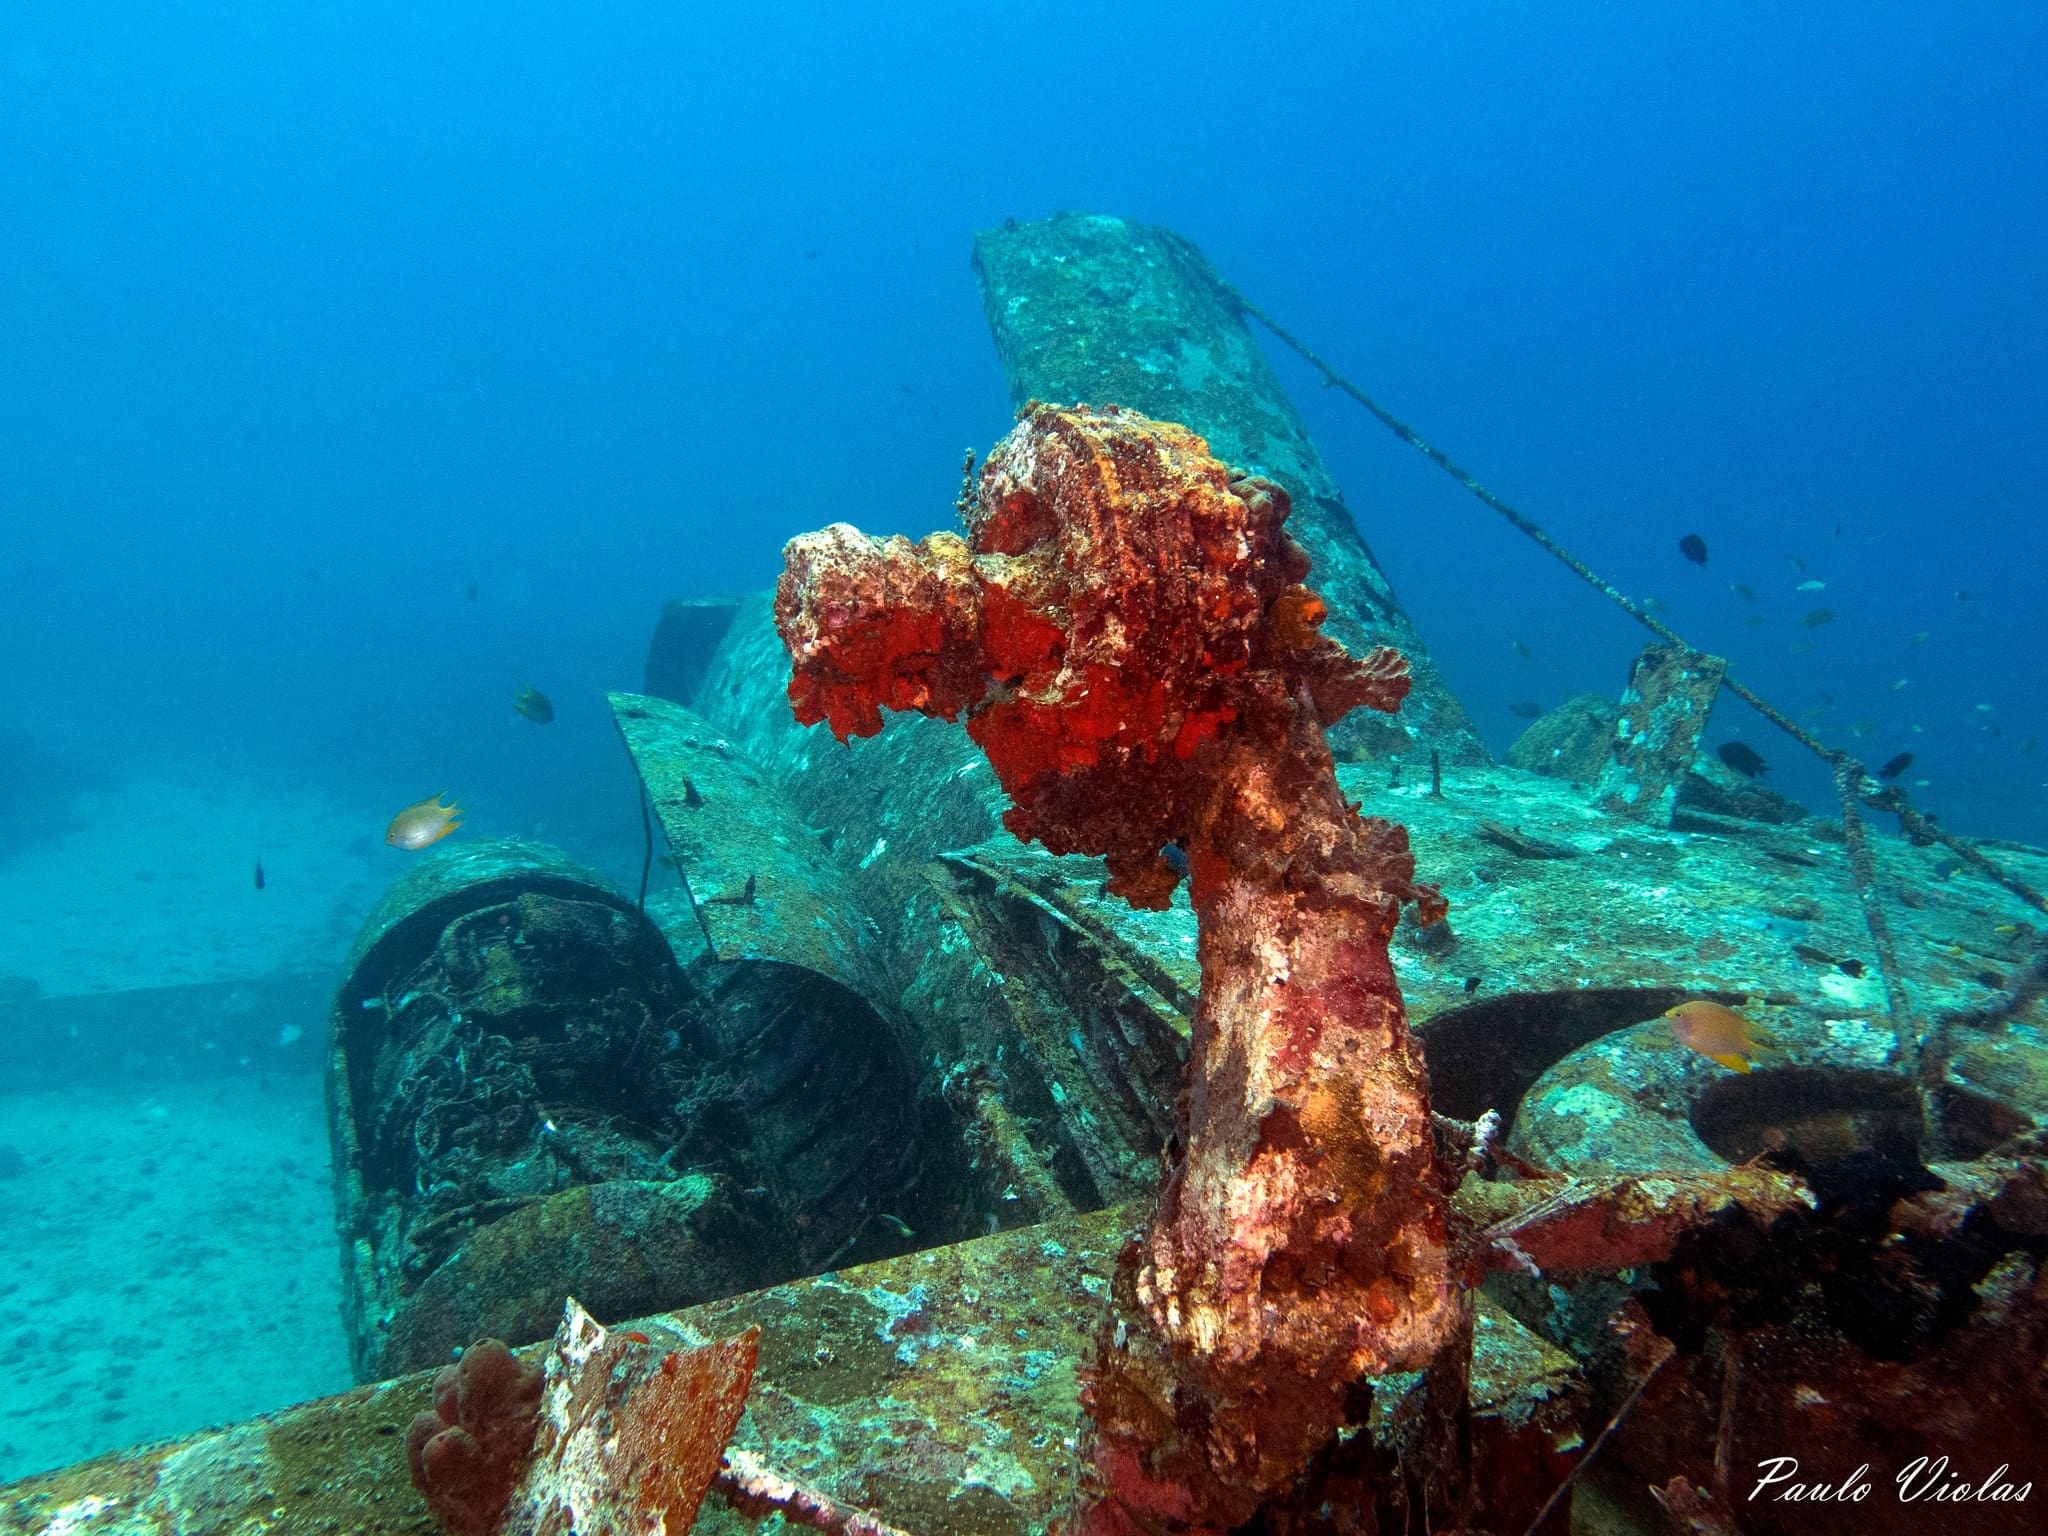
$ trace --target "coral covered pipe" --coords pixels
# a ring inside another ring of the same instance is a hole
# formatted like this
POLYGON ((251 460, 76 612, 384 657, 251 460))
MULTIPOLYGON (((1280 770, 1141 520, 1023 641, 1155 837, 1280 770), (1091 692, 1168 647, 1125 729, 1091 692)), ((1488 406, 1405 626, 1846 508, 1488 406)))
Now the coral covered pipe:
POLYGON ((1416 883, 1405 832, 1342 801, 1323 729, 1358 704, 1394 711, 1409 687, 1405 660, 1385 648, 1357 660, 1317 631, 1324 605, 1304 584, 1309 562, 1282 528, 1289 504, 1278 486, 1234 475, 1188 430, 1120 410, 1032 406, 987 461, 965 536, 872 540, 843 524, 791 541, 777 594, 776 623, 795 663, 789 694, 799 721, 828 723, 840 739, 879 731, 883 707, 966 720, 1013 802, 1005 824, 1053 850, 1104 855, 1116 890, 1138 906, 1164 906, 1179 877, 1160 851, 1170 842, 1185 850, 1200 931, 1201 980, 1180 1154, 1147 1232, 1120 1263, 1114 1318, 1087 1390, 1096 1439, 1073 1528, 1083 1532, 1224 1532, 1291 1487, 1343 1422, 1346 1390, 1366 1373, 1425 1367, 1464 1326, 1419 1052, 1410 1040, 1386 945, 1404 900, 1440 917, 1441 898, 1416 883))

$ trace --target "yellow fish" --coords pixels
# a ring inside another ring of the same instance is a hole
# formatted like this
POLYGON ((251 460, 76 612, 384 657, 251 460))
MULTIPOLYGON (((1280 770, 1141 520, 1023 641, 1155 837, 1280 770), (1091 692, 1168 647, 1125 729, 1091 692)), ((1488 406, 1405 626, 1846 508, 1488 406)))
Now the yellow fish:
POLYGON ((444 837, 461 825, 461 808, 452 801, 446 805, 440 804, 441 796, 436 795, 406 807, 393 818, 387 830, 385 841, 391 846, 414 850, 425 848, 444 837))
POLYGON ((1664 1012, 1673 1037, 1678 1044, 1739 1073, 1751 1072, 1751 1057, 1776 1047, 1773 1038, 1736 1011, 1708 999, 1694 998, 1685 1001, 1664 1012))

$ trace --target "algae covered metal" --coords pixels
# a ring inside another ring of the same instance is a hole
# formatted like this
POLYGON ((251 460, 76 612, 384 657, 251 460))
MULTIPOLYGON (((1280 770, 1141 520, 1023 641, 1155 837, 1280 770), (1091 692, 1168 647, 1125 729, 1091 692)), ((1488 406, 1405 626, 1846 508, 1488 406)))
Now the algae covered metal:
POLYGON ((546 1336, 569 1290, 615 1316, 683 1303, 816 1268, 860 1238, 898 1197, 917 1161, 898 1043, 858 996, 784 965, 743 961, 684 972, 662 930, 610 885, 538 845, 508 841, 451 846, 396 883, 365 928, 334 1004, 328 1086, 344 1252, 345 1312, 356 1370, 369 1379, 436 1361, 483 1333, 519 1342, 546 1336))
POLYGON ((1701 741, 1727 669, 1725 659, 1672 646, 1650 645, 1636 658, 1621 703, 1612 754, 1594 790, 1603 807, 1638 820, 1669 824, 1681 783, 1699 754, 1701 741))
POLYGON ((754 1197, 787 1233, 776 1242, 794 1268, 811 1269, 845 1257, 851 1244, 887 1240, 894 1223, 918 1228, 926 1222, 925 1197, 916 1190, 928 1152, 919 1133, 917 1042, 897 1010, 875 924, 865 919, 846 875, 777 784, 719 729, 677 704, 645 696, 613 694, 613 717, 644 785, 683 886, 676 898, 649 905, 686 968, 695 999, 690 1039, 743 1123, 754 1197))
POLYGON ((617 891, 548 848, 510 841, 457 845, 426 860, 392 887, 362 932, 333 1007, 328 1080, 330 1120, 344 1247, 344 1309, 356 1371, 367 1380, 446 1359, 450 1349, 486 1333, 521 1341, 547 1334, 567 1287, 624 1311, 721 1292, 759 1272, 728 1237, 744 1220, 725 1181, 698 1170, 700 1057, 689 1043, 690 993, 661 933, 617 891))
MULTIPOLYGON (((1133 1214, 1114 1209, 755 1290, 672 1312, 612 1319, 612 1331, 637 1330, 665 1348, 687 1347, 760 1328, 758 1363, 733 1448, 916 1536, 1041 1536, 1059 1516, 1073 1480, 1075 1446, 1084 1422, 1079 1370, 1133 1214)), ((426 1369, 225 1428, 29 1478, 0 1492, 0 1534, 19 1536, 62 1529, 76 1536, 226 1536, 260 1526, 277 1534, 369 1530, 425 1536, 438 1528, 406 1475, 407 1425, 435 1408, 435 1370, 426 1369)), ((1482 1299, 1471 1358, 1476 1439, 1508 1494, 1538 1466, 1551 1478, 1570 1460, 1587 1389, 1570 1357, 1482 1299)), ((694 1529, 709 1536, 742 1536, 761 1527, 714 1496, 703 1505, 694 1529)), ((1406 1415, 1395 1410, 1413 1383, 1390 1382, 1377 1455, 1393 1456, 1406 1415)), ((537 1361, 540 1345, 517 1353, 537 1361)))

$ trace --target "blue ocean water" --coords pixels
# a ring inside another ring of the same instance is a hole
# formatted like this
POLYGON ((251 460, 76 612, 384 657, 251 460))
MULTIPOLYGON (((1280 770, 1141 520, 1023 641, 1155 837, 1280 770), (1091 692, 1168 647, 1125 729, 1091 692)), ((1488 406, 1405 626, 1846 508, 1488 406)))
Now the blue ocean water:
MULTIPOLYGON (((1912 749, 1925 803, 1961 831, 2044 838, 2041 456, 2048 375, 2048 91, 2043 17, 2025 6, 1746 5, 1668 13, 1610 6, 881 5, 776 7, 456 5, 78 7, 21 2, 0 15, 6 453, 0 467, 0 712, 47 750, 78 761, 189 760, 292 782, 339 780, 390 805, 459 787, 482 828, 631 833, 632 790, 597 695, 633 683, 663 598, 770 581, 783 538, 831 519, 918 533, 947 522, 961 447, 993 441, 1008 413, 965 254, 975 228, 1072 207, 1167 223, 1198 242, 1225 275, 1629 591, 1660 597, 1680 627, 1826 733, 1878 759, 1912 749), (562 718, 538 733, 506 706, 523 682, 549 691, 562 718), (1705 569, 1676 553, 1690 531, 1711 548, 1705 569), (1796 620, 1821 602, 1839 617, 1816 632, 1796 620)), ((1521 727, 1507 705, 1618 688, 1640 633, 1284 355, 1277 360, 1419 626, 1498 749, 1521 727)), ((1728 703, 1719 719, 1810 793, 1820 778, 1728 703)))

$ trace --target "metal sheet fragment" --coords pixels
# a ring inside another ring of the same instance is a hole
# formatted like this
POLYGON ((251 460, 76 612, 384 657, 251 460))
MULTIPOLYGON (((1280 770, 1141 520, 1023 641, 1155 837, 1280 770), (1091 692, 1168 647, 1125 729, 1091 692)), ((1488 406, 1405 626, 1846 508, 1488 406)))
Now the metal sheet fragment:
POLYGON ((570 1298, 550 1352, 533 1462, 514 1494, 501 1536, 675 1536, 690 1530, 744 1405, 756 1361, 759 1331, 752 1328, 728 1340, 676 1350, 608 1332, 570 1298))
POLYGON ((1680 783, 1693 762, 1728 665, 1724 658, 1652 643, 1634 661, 1615 727, 1612 758, 1595 785, 1595 799, 1605 809, 1621 817, 1668 826, 1680 783))

